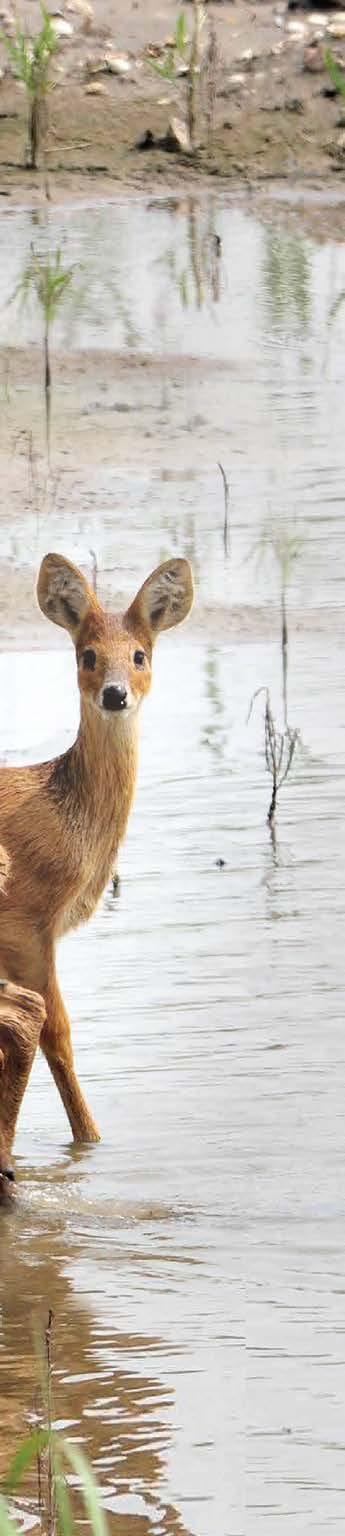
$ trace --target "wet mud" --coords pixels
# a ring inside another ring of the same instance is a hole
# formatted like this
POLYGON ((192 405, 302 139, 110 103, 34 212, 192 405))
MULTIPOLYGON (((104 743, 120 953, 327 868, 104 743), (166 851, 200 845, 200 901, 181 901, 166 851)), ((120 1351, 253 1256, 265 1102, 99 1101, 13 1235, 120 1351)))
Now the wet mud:
MULTIPOLYGON (((191 4, 185 7, 187 41, 185 57, 177 59, 177 74, 172 81, 157 73, 171 52, 176 26, 175 0, 146 0, 145 6, 117 4, 115 17, 107 0, 67 0, 57 56, 53 63, 48 125, 37 174, 26 171, 27 111, 24 89, 14 80, 4 43, 0 49, 0 139, 1 197, 40 195, 42 178, 52 200, 62 191, 76 197, 88 186, 121 182, 138 187, 190 185, 192 179, 218 178, 252 184, 284 177, 294 186, 297 180, 342 178, 344 166, 344 132, 342 95, 333 89, 326 58, 331 50, 341 71, 345 62, 345 29, 338 7, 290 9, 285 2, 241 0, 206 5, 201 57, 209 57, 210 38, 214 39, 212 66, 205 65, 199 99, 196 153, 181 153, 168 130, 175 118, 185 123, 188 112, 186 71, 193 25, 191 4)), ((39 4, 22 0, 21 19, 30 33, 40 26, 39 4)), ((14 36, 14 15, 10 7, 4 13, 4 25, 10 39, 14 36)))

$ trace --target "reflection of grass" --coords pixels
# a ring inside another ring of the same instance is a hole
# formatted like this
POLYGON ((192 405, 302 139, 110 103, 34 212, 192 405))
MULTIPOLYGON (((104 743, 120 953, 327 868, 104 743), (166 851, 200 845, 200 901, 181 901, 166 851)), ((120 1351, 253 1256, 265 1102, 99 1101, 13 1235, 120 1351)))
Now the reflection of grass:
POLYGON ((222 756, 224 750, 226 738, 224 726, 224 703, 219 674, 219 655, 215 647, 210 646, 205 659, 205 690, 208 707, 208 722, 206 730, 202 733, 202 742, 213 750, 215 755, 222 756))
POLYGON ((267 230, 265 234, 264 277, 268 303, 271 314, 273 325, 279 329, 282 323, 288 320, 293 310, 303 331, 307 331, 309 325, 310 305, 310 265, 302 238, 295 234, 291 235, 281 234, 273 230, 267 230))
POLYGON ((263 526, 260 536, 253 549, 253 554, 257 554, 259 561, 265 557, 272 554, 279 567, 281 587, 285 595, 292 576, 295 562, 301 553, 303 546, 303 538, 295 530, 291 531, 283 528, 277 530, 268 522, 263 526))
POLYGON ((52 475, 50 471, 50 466, 41 462, 35 446, 32 430, 24 430, 15 437, 13 445, 13 454, 18 450, 25 456, 27 466, 29 503, 37 518, 37 527, 41 515, 55 511, 62 478, 61 471, 52 475))
POLYGON ((186 214, 187 262, 181 261, 179 253, 174 247, 169 247, 159 262, 165 266, 179 295, 181 306, 186 309, 193 306, 201 310, 206 302, 211 307, 219 303, 221 295, 222 257, 222 244, 215 227, 214 203, 210 203, 205 213, 194 197, 189 197, 186 214))
POLYGON ((114 274, 108 278, 101 278, 99 268, 95 269, 91 266, 84 268, 85 273, 84 280, 79 286, 78 294, 73 303, 73 318, 82 319, 84 315, 88 322, 105 328, 108 316, 116 310, 122 324, 126 346, 129 350, 133 350, 137 347, 140 338, 138 330, 134 322, 130 307, 123 297, 119 283, 114 274), (100 299, 102 300, 103 315, 101 314, 100 299))
POLYGON ((339 315, 345 300, 345 288, 342 288, 331 304, 328 313, 326 321, 326 332, 324 350, 323 373, 327 371, 332 328, 339 315))
POLYGON ((63 267, 61 250, 59 246, 53 255, 44 255, 33 250, 13 297, 19 296, 24 304, 33 292, 43 313, 45 325, 49 331, 52 324, 55 319, 67 289, 71 282, 73 274, 73 268, 63 267))
POLYGON ((330 309, 328 319, 328 324, 331 325, 338 315, 339 311, 343 304, 345 299, 345 288, 337 295, 337 298, 333 302, 330 309))
POLYGON ((50 458, 50 437, 51 375, 50 339, 52 326, 63 303, 68 289, 72 281, 73 273, 72 267, 63 267, 61 251, 59 246, 53 254, 42 254, 32 249, 30 257, 13 297, 15 299, 19 297, 23 306, 28 304, 33 296, 41 311, 43 326, 44 375, 44 385, 46 420, 46 439, 48 462, 50 458))
POLYGON ((71 330, 75 322, 84 318, 90 323, 104 329, 110 317, 117 313, 122 325, 126 346, 130 349, 136 349, 140 338, 132 313, 131 302, 126 302, 115 264, 113 250, 111 254, 111 272, 105 271, 106 265, 104 230, 102 220, 93 225, 93 231, 85 235, 85 249, 82 245, 78 266, 80 275, 78 285, 72 285, 64 311, 68 325, 68 335, 70 340, 71 330))
POLYGON ((288 630, 287 607, 287 592, 292 576, 295 563, 301 552, 303 545, 303 539, 296 531, 290 532, 286 529, 276 530, 268 523, 263 528, 259 539, 254 546, 252 554, 257 554, 259 561, 268 556, 273 556, 278 567, 280 586, 282 682, 285 730, 288 730, 287 683, 288 679, 288 630))

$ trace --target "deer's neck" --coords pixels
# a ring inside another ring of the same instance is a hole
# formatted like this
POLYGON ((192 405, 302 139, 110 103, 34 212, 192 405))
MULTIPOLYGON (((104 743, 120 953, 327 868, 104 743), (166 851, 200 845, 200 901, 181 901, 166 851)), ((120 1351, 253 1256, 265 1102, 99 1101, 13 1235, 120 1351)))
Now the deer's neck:
POLYGON ((70 825, 76 827, 86 850, 89 843, 99 845, 100 851, 105 842, 110 844, 114 854, 124 835, 135 791, 138 761, 138 723, 136 714, 127 718, 123 714, 100 721, 92 707, 82 705, 81 721, 77 738, 71 749, 55 763, 51 786, 60 797, 61 812, 65 811, 70 825))

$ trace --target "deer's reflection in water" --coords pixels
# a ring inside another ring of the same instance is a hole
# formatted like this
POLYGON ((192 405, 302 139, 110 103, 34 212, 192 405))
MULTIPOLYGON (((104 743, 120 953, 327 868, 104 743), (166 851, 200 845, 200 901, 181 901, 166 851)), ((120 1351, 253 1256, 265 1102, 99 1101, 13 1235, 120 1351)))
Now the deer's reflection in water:
MULTIPOLYGON (((53 1411, 55 1425, 80 1442, 91 1462, 107 1508, 111 1530, 124 1536, 148 1536, 157 1526, 164 1536, 188 1536, 178 1513, 164 1498, 165 1460, 169 1445, 169 1415, 172 1393, 154 1364, 169 1348, 160 1338, 118 1329, 112 1321, 112 1307, 99 1318, 91 1309, 87 1296, 78 1292, 75 1276, 79 1260, 83 1265, 90 1246, 82 1237, 68 1236, 65 1215, 61 1215, 65 1169, 61 1162, 49 1172, 46 1208, 44 1185, 41 1215, 31 1180, 30 1193, 13 1214, 0 1213, 0 1411, 1 1419, 0 1476, 4 1475, 21 1440, 30 1431, 40 1412, 39 1366, 34 1338, 45 1329, 50 1308, 53 1313, 53 1411), (59 1194, 55 1219, 49 1201, 55 1183, 59 1194)), ((25 1478, 23 1504, 31 1520, 37 1509, 37 1473, 35 1465, 25 1478)), ((90 1291, 95 1270, 95 1246, 104 1247, 101 1226, 92 1243, 93 1259, 90 1269, 90 1291)), ((77 1171, 76 1199, 80 1193, 83 1159, 77 1171)), ((20 1493, 16 1501, 17 1511, 22 1509, 20 1493)), ((39 1187, 42 1194, 42 1170, 39 1187)))

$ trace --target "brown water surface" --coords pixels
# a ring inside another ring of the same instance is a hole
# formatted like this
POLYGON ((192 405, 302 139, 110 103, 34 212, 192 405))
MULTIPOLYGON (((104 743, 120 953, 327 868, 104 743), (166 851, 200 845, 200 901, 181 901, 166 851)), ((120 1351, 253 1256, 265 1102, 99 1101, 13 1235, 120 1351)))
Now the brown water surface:
MULTIPOLYGON (((120 1536, 228 1536, 341 1531, 344 1524, 345 1321, 344 940, 344 445, 343 414, 345 253, 329 240, 318 246, 302 232, 213 199, 153 207, 136 200, 50 211, 48 227, 24 209, 0 216, 2 404, 0 428, 3 649, 0 658, 2 752, 10 759, 46 757, 72 739, 78 714, 73 657, 67 641, 36 614, 31 594, 41 553, 54 546, 89 568, 95 550, 100 588, 110 601, 131 593, 150 568, 172 550, 190 555, 196 571, 197 597, 194 619, 157 648, 153 693, 143 715, 142 764, 136 805, 122 857, 120 894, 107 893, 91 924, 62 943, 58 967, 71 1015, 80 1077, 103 1133, 101 1146, 75 1151, 46 1063, 37 1061, 23 1107, 15 1149, 21 1202, 0 1224, 0 1363, 1 1471, 32 1421, 38 1394, 31 1319, 54 1310, 55 1412, 57 1422, 86 1447, 98 1475, 112 1531, 120 1536), (75 282, 53 330, 52 471, 46 478, 40 343, 43 319, 34 300, 20 313, 7 303, 29 257, 31 243, 61 249, 75 282), (266 825, 270 786, 264 765, 262 696, 247 719, 252 694, 265 684, 281 726, 280 586, 285 567, 289 629, 288 719, 302 737, 291 775, 281 792, 275 846, 266 825), (231 481, 228 558, 224 550, 220 459, 231 481)), ((28 1529, 35 1524, 34 1485, 15 1503, 28 1529)))

